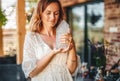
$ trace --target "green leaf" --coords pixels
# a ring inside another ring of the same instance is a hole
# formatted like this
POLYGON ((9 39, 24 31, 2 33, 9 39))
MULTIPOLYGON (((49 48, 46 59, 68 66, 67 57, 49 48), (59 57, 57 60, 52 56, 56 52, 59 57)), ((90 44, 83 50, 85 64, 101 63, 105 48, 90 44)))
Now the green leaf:
POLYGON ((1 9, 0 10, 0 26, 5 25, 7 21, 7 19, 4 13, 3 13, 1 9))

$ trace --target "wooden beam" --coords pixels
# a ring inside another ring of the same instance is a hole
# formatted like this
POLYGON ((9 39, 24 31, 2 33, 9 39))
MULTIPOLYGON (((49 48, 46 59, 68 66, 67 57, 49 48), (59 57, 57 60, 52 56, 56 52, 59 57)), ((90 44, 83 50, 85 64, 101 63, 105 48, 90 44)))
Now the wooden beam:
POLYGON ((61 3, 63 7, 71 6, 76 4, 77 2, 77 0, 60 0, 61 3))
MULTIPOLYGON (((2 30, 2 26, 0 24, 0 56, 1 58, 4 54, 3 53, 3 37, 2 30)), ((1 0, 0 1, 0 10, 1 8, 1 0)))
POLYGON ((0 26, 0 57, 4 56, 3 51, 3 37, 2 30, 2 26, 0 26))
POLYGON ((26 19, 25 14, 25 0, 17 0, 17 57, 16 61, 17 59, 17 64, 21 64, 22 63, 23 55, 23 47, 25 32, 26 19))

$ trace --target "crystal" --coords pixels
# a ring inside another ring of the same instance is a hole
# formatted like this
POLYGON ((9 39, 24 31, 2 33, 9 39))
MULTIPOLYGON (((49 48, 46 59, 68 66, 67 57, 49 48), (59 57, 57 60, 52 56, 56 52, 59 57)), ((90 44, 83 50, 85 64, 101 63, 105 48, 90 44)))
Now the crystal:
POLYGON ((62 44, 59 42, 60 40, 61 35, 67 33, 69 29, 69 24, 64 20, 62 21, 61 22, 58 26, 56 30, 56 49, 61 48, 65 49, 66 48, 69 46, 66 44, 62 44))

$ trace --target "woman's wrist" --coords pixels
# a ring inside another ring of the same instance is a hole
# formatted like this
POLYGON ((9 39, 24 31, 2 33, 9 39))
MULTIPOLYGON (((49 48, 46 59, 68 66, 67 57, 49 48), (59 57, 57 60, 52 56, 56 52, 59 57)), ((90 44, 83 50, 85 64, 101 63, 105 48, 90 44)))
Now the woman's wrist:
POLYGON ((70 59, 67 61, 74 63, 78 62, 77 61, 77 59, 70 59))
POLYGON ((69 59, 67 60, 70 60, 72 62, 76 62, 77 61, 77 57, 75 47, 73 47, 69 52, 69 57, 68 55, 69 59))
POLYGON ((51 52, 51 53, 53 56, 57 54, 56 53, 53 49, 51 52))

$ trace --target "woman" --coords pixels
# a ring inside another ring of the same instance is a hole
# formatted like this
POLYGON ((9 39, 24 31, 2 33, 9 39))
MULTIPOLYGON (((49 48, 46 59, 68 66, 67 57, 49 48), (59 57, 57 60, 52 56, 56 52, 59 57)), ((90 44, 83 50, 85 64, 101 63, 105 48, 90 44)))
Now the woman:
POLYGON ((59 24, 62 20, 63 22, 63 13, 61 5, 59 1, 60 0, 39 0, 38 3, 31 20, 30 22, 31 32, 27 33, 25 38, 24 45, 24 50, 22 67, 26 77, 32 78, 31 79, 31 81, 73 81, 71 75, 75 72, 77 65, 77 58, 76 53, 75 46, 70 30, 64 34, 60 37, 60 43, 63 44, 68 44, 68 47, 66 48, 62 48, 56 49, 56 29, 59 24))

